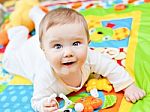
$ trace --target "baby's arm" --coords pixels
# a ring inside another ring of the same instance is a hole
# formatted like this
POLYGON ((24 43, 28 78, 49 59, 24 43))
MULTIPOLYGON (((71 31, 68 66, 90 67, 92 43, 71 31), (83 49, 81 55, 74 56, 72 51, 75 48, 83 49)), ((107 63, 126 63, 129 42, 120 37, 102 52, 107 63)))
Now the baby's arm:
POLYGON ((115 90, 115 92, 117 92, 123 90, 124 90, 126 99, 129 101, 134 102, 144 97, 145 96, 145 92, 139 88, 134 85, 134 81, 133 80, 124 68, 119 65, 111 59, 107 57, 93 51, 92 56, 93 54, 92 58, 93 56, 93 62, 92 60, 91 65, 95 65, 91 67, 93 69, 92 73, 93 72, 100 74, 105 77, 107 77, 110 82, 112 83, 115 90), (100 56, 97 56, 98 55, 100 56))
POLYGON ((112 83, 115 91, 116 92, 117 92, 124 89, 134 82, 133 80, 125 70, 124 68, 119 65, 110 58, 101 54, 100 53, 100 52, 95 51, 91 51, 91 57, 90 61, 91 59, 90 65, 91 63, 91 72, 93 72, 97 74, 101 74, 102 76, 107 78, 110 81, 111 85, 112 83))
POLYGON ((53 110, 58 109, 57 101, 55 100, 56 96, 57 95, 53 93, 57 93, 51 88, 53 85, 52 81, 53 82, 52 78, 50 74, 47 74, 46 70, 42 68, 42 67, 47 68, 45 65, 44 67, 45 63, 40 63, 45 61, 41 60, 41 61, 40 60, 38 64, 37 62, 37 65, 41 64, 41 67, 40 68, 35 69, 37 70, 35 74, 36 74, 33 82, 33 88, 34 88, 32 100, 31 101, 32 107, 35 111, 46 112, 44 111, 49 112, 53 111, 54 112, 53 110), (50 111, 45 111, 48 110, 50 111))
POLYGON ((126 100, 131 102, 134 103, 138 100, 143 98, 146 94, 144 90, 141 89, 136 86, 135 85, 133 82, 132 84, 128 86, 128 87, 124 89, 124 93, 126 100))

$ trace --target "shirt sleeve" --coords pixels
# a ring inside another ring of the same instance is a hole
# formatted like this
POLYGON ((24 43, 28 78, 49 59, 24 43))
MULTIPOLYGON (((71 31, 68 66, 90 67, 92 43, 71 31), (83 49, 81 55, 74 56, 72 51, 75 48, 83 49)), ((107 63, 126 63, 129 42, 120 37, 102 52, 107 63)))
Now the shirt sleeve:
POLYGON ((113 83, 114 90, 117 92, 127 87, 134 82, 133 81, 133 80, 125 69, 110 58, 101 54, 100 52, 92 50, 89 50, 89 57, 88 57, 90 62, 91 70, 91 71, 95 73, 100 74, 105 77, 107 77, 109 81, 110 81, 112 85, 113 83))
POLYGON ((49 97, 54 93, 55 93, 54 88, 53 90, 53 85, 55 85, 55 80, 56 80, 53 75, 51 75, 50 69, 46 62, 43 59, 43 62, 42 60, 40 64, 42 64, 37 68, 36 69, 37 72, 35 73, 36 75, 34 79, 33 85, 34 87, 33 96, 31 101, 32 107, 33 109, 37 111, 41 111, 42 110, 43 100, 49 97))

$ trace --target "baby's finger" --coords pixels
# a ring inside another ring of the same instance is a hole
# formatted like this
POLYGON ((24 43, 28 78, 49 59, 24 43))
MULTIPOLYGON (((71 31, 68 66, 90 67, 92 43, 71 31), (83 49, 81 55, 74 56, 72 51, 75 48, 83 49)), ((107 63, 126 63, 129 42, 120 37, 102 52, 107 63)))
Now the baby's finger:
POLYGON ((45 107, 43 108, 44 112, 53 112, 57 110, 59 108, 55 107, 45 107))
POLYGON ((58 102, 57 104, 56 100, 52 100, 50 101, 45 101, 43 104, 43 106, 48 107, 58 107, 58 102))
POLYGON ((146 94, 144 90, 142 90, 139 94, 140 99, 142 99, 146 94))
POLYGON ((140 96, 140 93, 136 93, 138 94, 135 94, 135 98, 137 102, 140 98, 141 99, 142 96, 140 96))
POLYGON ((50 105, 51 106, 56 106, 57 108, 58 105, 56 101, 55 100, 51 100, 50 105))
POLYGON ((129 94, 125 96, 127 101, 131 101, 129 102, 135 103, 136 102, 136 98, 135 98, 134 94, 129 94))
POLYGON ((137 99, 135 99, 137 98, 133 95, 129 97, 130 101, 133 103, 135 103, 137 99))
POLYGON ((46 98, 43 100, 43 106, 50 106, 50 101, 47 101, 50 99, 46 98))
POLYGON ((124 98, 129 102, 130 102, 130 99, 127 97, 124 98))

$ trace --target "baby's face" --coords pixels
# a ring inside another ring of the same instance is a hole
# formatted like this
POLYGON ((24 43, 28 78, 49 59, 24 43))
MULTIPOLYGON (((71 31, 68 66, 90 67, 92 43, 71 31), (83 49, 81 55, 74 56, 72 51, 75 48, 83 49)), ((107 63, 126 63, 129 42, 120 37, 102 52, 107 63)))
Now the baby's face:
POLYGON ((85 61, 87 56, 88 42, 87 36, 84 28, 83 25, 79 24, 73 24, 69 23, 71 24, 60 25, 54 26, 48 29, 43 40, 42 46, 46 55, 46 57, 50 64, 53 69, 54 69, 55 73, 61 77, 65 76, 80 70, 85 61))

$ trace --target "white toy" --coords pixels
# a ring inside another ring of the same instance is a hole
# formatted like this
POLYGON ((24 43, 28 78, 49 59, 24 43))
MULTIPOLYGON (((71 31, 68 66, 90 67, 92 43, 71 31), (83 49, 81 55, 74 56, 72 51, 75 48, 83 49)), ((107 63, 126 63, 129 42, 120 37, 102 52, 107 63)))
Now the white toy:
MULTIPOLYGON (((61 108, 56 111, 59 112, 65 112, 65 110, 69 110, 67 111, 72 112, 72 109, 68 109, 66 108, 74 103, 66 97, 63 93, 60 93, 59 96, 61 98, 65 101, 65 103, 64 107, 61 108)), ((53 94, 47 99, 49 99, 49 103, 52 99, 56 100, 57 94, 53 93, 55 94, 53 94)))
POLYGON ((84 108, 84 107, 82 103, 76 103, 74 107, 75 111, 78 112, 82 112, 84 108))
POLYGON ((73 102, 66 97, 62 92, 61 94, 60 92, 59 97, 64 99, 65 103, 64 107, 63 107, 59 109, 58 108, 58 112, 64 112, 67 108, 69 105, 73 104, 73 102))
POLYGON ((99 96, 98 90, 95 88, 91 89, 90 92, 91 96, 95 97, 96 98, 100 97, 99 96))

